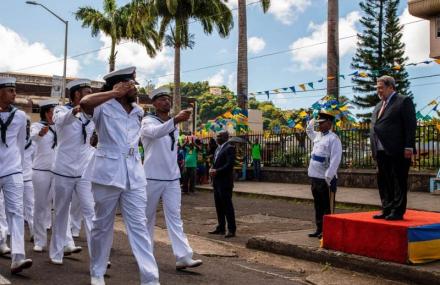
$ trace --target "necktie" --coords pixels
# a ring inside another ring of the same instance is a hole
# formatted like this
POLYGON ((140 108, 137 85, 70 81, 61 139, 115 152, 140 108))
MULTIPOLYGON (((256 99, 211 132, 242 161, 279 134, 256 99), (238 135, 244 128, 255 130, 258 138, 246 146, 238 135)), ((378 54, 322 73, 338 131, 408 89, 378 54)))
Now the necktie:
POLYGON ((383 101, 382 106, 378 114, 378 118, 380 118, 383 113, 385 109, 387 104, 386 105, 386 101, 383 101))

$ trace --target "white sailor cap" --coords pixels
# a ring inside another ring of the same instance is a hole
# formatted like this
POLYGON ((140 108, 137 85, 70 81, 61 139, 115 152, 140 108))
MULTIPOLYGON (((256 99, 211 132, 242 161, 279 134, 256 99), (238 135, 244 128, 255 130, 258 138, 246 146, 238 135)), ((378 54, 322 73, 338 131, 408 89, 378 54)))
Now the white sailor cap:
POLYGON ((43 100, 39 102, 39 104, 40 108, 45 107, 53 107, 58 105, 58 100, 54 99, 46 99, 48 100, 43 100))
POLYGON ((81 88, 88 87, 92 88, 91 87, 91 81, 87 79, 78 79, 70 81, 66 85, 66 87, 71 93, 81 88))
POLYGON ((163 96, 167 96, 171 97, 171 89, 169 87, 165 86, 158 88, 154 90, 150 93, 150 97, 152 101, 153 101, 158 98, 163 96))
POLYGON ((4 77, 0 78, 0 88, 13 87, 15 88, 16 86, 16 78, 12 77, 4 77))
POLYGON ((134 80, 137 85, 139 83, 135 81, 136 75, 136 67, 132 66, 133 67, 130 67, 114 71, 104 76, 103 78, 106 82, 109 85, 113 85, 119 82, 134 80))

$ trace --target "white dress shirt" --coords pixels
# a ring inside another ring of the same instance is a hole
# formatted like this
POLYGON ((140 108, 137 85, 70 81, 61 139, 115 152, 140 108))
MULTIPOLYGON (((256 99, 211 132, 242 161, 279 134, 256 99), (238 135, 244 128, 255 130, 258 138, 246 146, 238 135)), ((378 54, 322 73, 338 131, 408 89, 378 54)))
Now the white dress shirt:
POLYGON ((311 121, 306 128, 306 132, 308 136, 313 142, 313 148, 309 165, 308 172, 309 177, 324 179, 329 183, 334 177, 337 177, 337 172, 342 156, 342 145, 338 136, 331 131, 325 134, 314 131, 313 121, 311 121), (324 161, 317 161, 322 159, 324 161))
POLYGON ((58 138, 58 146, 56 151, 55 160, 52 171, 55 174, 68 177, 77 178, 82 176, 87 166, 92 148, 89 142, 94 129, 94 123, 87 118, 83 113, 77 113, 77 117, 73 115, 73 108, 66 106, 57 106, 54 111, 53 119, 58 138), (85 138, 83 134, 83 124, 85 129, 85 138))
POLYGON ((149 115, 142 120, 141 137, 144 148, 144 170, 147 179, 153 180, 172 181, 180 178, 180 172, 177 161, 177 145, 179 133, 178 129, 174 124, 174 120, 170 119, 163 123, 157 116, 149 115), (171 138, 170 134, 174 135, 174 140, 171 138))
MULTIPOLYGON (((40 131, 45 125, 40 122, 36 122, 31 124, 30 137, 34 141, 35 145, 34 157, 33 164, 33 169, 43 171, 51 171, 53 164, 55 155, 55 151, 56 147, 53 148, 55 138, 53 133, 49 130, 44 136, 40 136, 39 133, 40 131)), ((51 124, 50 128, 55 131, 54 126, 51 124)))
MULTIPOLYGON (((24 112, 20 110, 17 110, 12 121, 8 127, 6 133, 6 144, 0 141, 0 178, 14 174, 23 172, 24 152, 25 143, 26 139, 26 116, 24 112), (6 147, 7 143, 8 147, 6 147)), ((0 112, 0 117, 3 122, 6 122, 11 112, 0 112)))
POLYGON ((133 103, 133 108, 129 115, 120 103, 116 99, 112 99, 94 108, 92 120, 93 120, 99 140, 97 148, 90 162, 87 167, 83 177, 91 182, 104 185, 113 186, 124 189, 129 185, 131 189, 145 187, 146 183, 145 173, 142 168, 141 160, 138 148, 140 133, 141 121, 143 117, 143 111, 138 105, 133 103))

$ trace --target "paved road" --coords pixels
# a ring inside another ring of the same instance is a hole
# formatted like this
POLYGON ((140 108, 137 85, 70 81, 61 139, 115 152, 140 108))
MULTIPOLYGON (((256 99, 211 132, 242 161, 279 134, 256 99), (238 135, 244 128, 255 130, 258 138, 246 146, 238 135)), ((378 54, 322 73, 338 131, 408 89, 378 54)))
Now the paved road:
MULTIPOLYGON (((158 212, 158 227, 156 231, 156 244, 155 255, 159 264, 161 284, 207 284, 211 285, 222 284, 306 284, 329 285, 333 284, 344 285, 358 284, 362 285, 403 284, 334 268, 325 264, 319 264, 247 249, 245 243, 249 237, 260 234, 281 232, 291 229, 304 229, 304 235, 313 227, 312 221, 313 211, 312 205, 308 203, 294 203, 282 200, 245 197, 234 197, 238 224, 238 237, 226 240, 221 236, 212 236, 206 233, 216 225, 212 193, 202 192, 189 196, 183 196, 182 206, 185 228, 197 258, 202 258, 205 265, 190 271, 176 271, 173 257, 164 225, 162 210, 158 212)), ((9 272, 10 259, 0 258, 0 274, 15 284, 49 285, 54 284, 72 285, 77 284, 89 284, 87 247, 83 234, 77 243, 85 248, 82 253, 71 257, 66 257, 64 265, 60 266, 49 264, 48 253, 32 253, 30 243, 26 243, 28 255, 34 260, 34 266, 19 276, 11 276, 9 272)), ((112 266, 106 277, 106 284, 139 284, 138 270, 130 250, 121 219, 118 215, 115 227, 114 244, 111 258, 112 266)), ((318 241, 311 238, 310 242, 316 243, 318 241)))

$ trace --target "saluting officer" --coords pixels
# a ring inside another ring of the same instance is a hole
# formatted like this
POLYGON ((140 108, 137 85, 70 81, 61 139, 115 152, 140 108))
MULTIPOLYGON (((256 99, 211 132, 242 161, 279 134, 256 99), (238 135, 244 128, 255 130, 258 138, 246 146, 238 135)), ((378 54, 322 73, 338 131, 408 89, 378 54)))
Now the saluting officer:
POLYGON ((94 213, 94 205, 90 181, 81 178, 87 166, 92 148, 89 142, 94 129, 94 123, 89 120, 81 111, 79 103, 82 98, 87 95, 92 93, 91 82, 85 79, 78 79, 68 83, 66 87, 69 91, 70 103, 65 106, 57 106, 54 111, 53 119, 58 137, 59 145, 57 148, 54 165, 52 171, 54 175, 55 195, 54 200, 55 212, 55 216, 50 247, 50 258, 52 263, 57 264, 62 264, 64 253, 79 252, 81 248, 73 245, 65 246, 66 233, 71 231, 69 220, 70 208, 73 192, 78 197, 85 222, 85 228, 87 240, 90 250, 90 235, 94 213))
POLYGON ((116 209, 119 203, 126 227, 129 241, 139 267, 141 284, 150 285, 155 285, 159 284, 158 268, 152 252, 152 248, 147 226, 147 221, 145 213, 147 204, 145 187, 147 183, 138 150, 141 122, 144 112, 135 102, 137 93, 135 86, 135 68, 131 67, 110 73, 104 77, 105 83, 102 92, 85 96, 80 103, 82 110, 91 117, 95 124, 99 142, 96 150, 83 176, 92 182, 92 191, 95 203, 95 214, 91 236, 91 261, 90 268, 92 285, 100 285, 105 284, 104 279, 113 238, 113 228, 116 209))
POLYGON ((313 143, 313 148, 307 175, 311 178, 311 188, 314 200, 316 231, 308 236, 320 238, 322 236, 323 222, 323 215, 330 214, 334 206, 334 195, 336 191, 337 179, 337 171, 341 160, 342 152, 342 146, 339 137, 331 130, 335 117, 328 113, 320 112, 316 121, 319 125, 319 132, 314 131, 315 120, 312 119, 309 123, 306 130, 307 135, 313 143))
POLYGON ((144 168, 147 181, 147 221, 152 243, 154 243, 154 228, 155 224, 157 207, 160 199, 162 199, 166 223, 174 254, 176 258, 176 268, 181 269, 200 266, 203 261, 192 259, 193 251, 189 244, 186 236, 183 230, 183 223, 181 217, 181 203, 180 172, 177 160, 177 147, 179 132, 177 124, 188 120, 191 114, 191 110, 183 110, 173 118, 169 116, 171 105, 171 91, 166 86, 153 91, 151 95, 152 103, 155 108, 156 114, 150 114, 143 119, 141 130, 141 137, 144 148, 144 168))
MULTIPOLYGON (((24 234, 23 199, 23 194, 24 188, 23 175, 24 152, 26 136, 26 116, 24 112, 12 106, 15 100, 16 94, 15 87, 16 79, 11 77, 0 78, 0 189, 4 195, 4 206, 11 236, 12 255, 11 272, 14 274, 32 266, 32 259, 25 259, 24 234)), ((4 240, 0 240, 0 244, 4 244, 4 240)), ((0 239, 6 238, 1 236, 0 239)))

